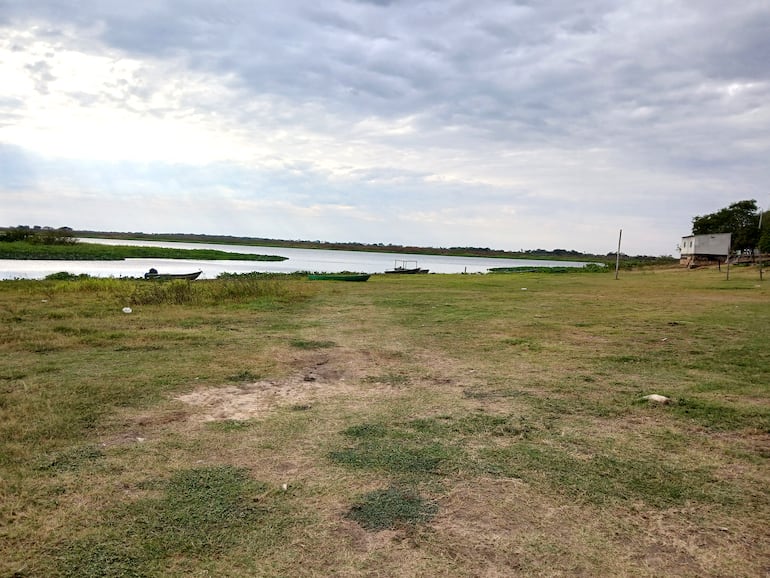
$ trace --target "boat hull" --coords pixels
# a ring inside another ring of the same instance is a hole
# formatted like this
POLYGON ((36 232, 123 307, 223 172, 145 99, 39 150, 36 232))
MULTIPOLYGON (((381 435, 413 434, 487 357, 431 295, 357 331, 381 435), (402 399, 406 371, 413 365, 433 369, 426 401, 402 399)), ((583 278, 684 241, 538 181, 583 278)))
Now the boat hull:
POLYGON ((160 281, 181 279, 182 280, 195 280, 201 275, 201 271, 192 273, 174 274, 150 273, 146 273, 144 276, 145 279, 150 280, 156 280, 160 281))
POLYGON ((397 269, 389 270, 385 271, 386 274, 426 274, 430 271, 428 269, 414 268, 408 268, 410 269, 402 268, 395 268, 397 269))
POLYGON ((420 268, 415 260, 396 260, 393 269, 384 271, 387 274, 427 274, 430 270, 420 268))
POLYGON ((357 274, 353 275, 341 274, 312 274, 307 276, 309 280, 329 280, 336 281, 359 282, 364 282, 368 280, 370 276, 369 274, 357 274))

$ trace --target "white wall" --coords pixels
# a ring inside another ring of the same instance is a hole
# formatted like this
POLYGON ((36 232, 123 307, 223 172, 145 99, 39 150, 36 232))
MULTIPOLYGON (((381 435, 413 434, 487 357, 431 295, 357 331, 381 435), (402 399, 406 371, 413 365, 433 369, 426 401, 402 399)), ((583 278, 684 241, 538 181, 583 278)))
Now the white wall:
POLYGON ((681 255, 728 255, 730 250, 731 233, 724 233, 722 234, 712 234, 683 237, 680 245, 681 251, 681 255))

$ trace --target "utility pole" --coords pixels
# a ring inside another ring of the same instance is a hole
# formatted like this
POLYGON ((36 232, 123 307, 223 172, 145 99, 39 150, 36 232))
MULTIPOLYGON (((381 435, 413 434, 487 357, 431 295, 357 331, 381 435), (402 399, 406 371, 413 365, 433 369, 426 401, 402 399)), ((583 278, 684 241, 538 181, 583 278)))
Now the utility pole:
POLYGON ((616 280, 618 279, 619 267, 620 252, 622 233, 622 229, 620 229, 618 242, 618 246, 616 256, 615 281, 616 280))

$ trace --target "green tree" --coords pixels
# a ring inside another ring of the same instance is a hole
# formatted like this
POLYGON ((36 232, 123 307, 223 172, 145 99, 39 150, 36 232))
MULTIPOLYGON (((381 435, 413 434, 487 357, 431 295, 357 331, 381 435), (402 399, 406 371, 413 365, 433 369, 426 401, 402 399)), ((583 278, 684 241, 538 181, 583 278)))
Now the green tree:
POLYGON ((20 226, 8 228, 4 229, 0 235, 0 241, 12 242, 29 240, 28 239, 35 233, 27 226, 20 225, 20 226))
POLYGON ((733 250, 741 252, 751 252, 758 244, 760 236, 759 226, 759 212, 757 207, 756 200, 745 200, 733 204, 714 213, 693 217, 692 235, 727 233, 732 233, 731 241, 733 250))
POLYGON ((67 227, 57 228, 45 227, 36 232, 31 241, 36 244, 49 245, 66 245, 75 244, 77 241, 71 229, 67 227))
POLYGON ((77 243, 77 240, 72 229, 68 227, 57 228, 36 226, 32 228, 22 225, 17 227, 7 228, 0 232, 0 241, 9 242, 25 241, 33 244, 42 245, 68 245, 77 243))

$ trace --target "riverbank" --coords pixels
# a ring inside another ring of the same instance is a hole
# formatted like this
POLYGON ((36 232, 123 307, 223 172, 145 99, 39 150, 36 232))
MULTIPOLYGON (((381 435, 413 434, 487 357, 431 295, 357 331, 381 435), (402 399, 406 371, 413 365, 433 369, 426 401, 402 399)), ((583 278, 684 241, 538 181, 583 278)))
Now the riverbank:
POLYGON ((716 269, 627 272, 623 276, 537 274, 374 276, 366 283, 322 284, 299 278, 240 278, 154 284, 118 279, 0 282, 1 357, 12 362, 0 370, 0 575, 359 575, 520 575, 556 574, 721 576, 734 574, 761 575, 769 566, 770 411, 767 402, 768 287, 752 271, 736 269, 728 282, 716 269), (643 399, 652 393, 667 397, 663 404, 643 399))

